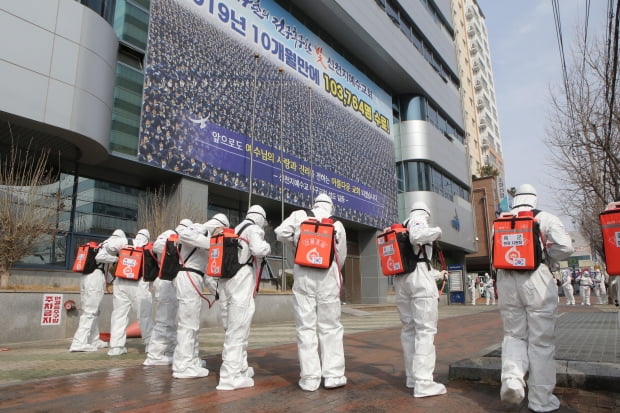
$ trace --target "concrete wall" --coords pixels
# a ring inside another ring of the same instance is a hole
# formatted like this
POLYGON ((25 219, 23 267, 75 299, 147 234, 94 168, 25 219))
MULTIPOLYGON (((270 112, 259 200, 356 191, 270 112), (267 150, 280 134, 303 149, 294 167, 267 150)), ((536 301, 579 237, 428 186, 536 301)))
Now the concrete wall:
MULTIPOLYGON (((75 301, 79 310, 80 303, 80 292, 74 291, 79 284, 79 274, 60 272, 54 276, 43 279, 51 285, 68 287, 66 291, 60 291, 44 290, 23 292, 19 291, 0 291, 0 312, 8 316, 0 318, 0 347, 6 346, 10 344, 44 340, 58 340, 72 337, 78 325, 80 312, 76 310, 66 311, 63 306, 61 310, 61 321, 59 325, 41 325, 43 298, 45 294, 62 294, 62 303, 71 300, 75 301)), ((260 294, 255 298, 256 311, 252 322, 262 324, 271 322, 294 321, 292 302, 292 294, 260 294)), ((101 332, 109 332, 113 294, 105 294, 100 309, 99 327, 101 332)), ((212 326, 220 324, 220 307, 217 301, 210 310, 207 303, 203 302, 201 317, 202 326, 212 326)), ((41 284, 41 272, 31 271, 18 271, 11 278, 11 284, 34 285, 41 284)), ((130 322, 136 321, 135 314, 131 310, 130 315, 130 322)))

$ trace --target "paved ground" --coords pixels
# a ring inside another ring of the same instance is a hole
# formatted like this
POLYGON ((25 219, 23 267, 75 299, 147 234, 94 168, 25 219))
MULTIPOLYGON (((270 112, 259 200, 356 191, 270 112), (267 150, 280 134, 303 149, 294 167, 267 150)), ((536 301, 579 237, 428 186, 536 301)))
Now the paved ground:
MULTIPOLYGON (((215 390, 223 335, 219 326, 201 330, 201 354, 212 371, 207 378, 186 380, 172 379, 169 367, 141 367, 144 357, 139 339, 130 339, 128 355, 110 358, 104 349, 96 353, 68 353, 69 340, 45 343, 28 343, 0 352, 0 411, 23 412, 166 412, 177 411, 200 412, 447 412, 528 412, 528 407, 510 408, 499 401, 499 385, 494 378, 498 373, 493 367, 494 360, 476 369, 488 375, 472 381, 459 377, 456 366, 480 360, 497 359, 502 333, 500 317, 496 307, 452 305, 440 307, 440 318, 436 340, 437 353, 436 380, 447 384, 448 395, 416 400, 405 386, 400 343, 400 324, 394 306, 343 306, 348 385, 344 388, 310 393, 301 391, 297 386, 299 370, 292 322, 254 326, 250 338, 249 360, 256 372, 255 387, 229 392, 215 390)), ((602 367, 618 368, 619 346, 616 307, 606 305, 589 307, 561 307, 558 328, 558 363, 582 362, 594 371, 590 376, 595 378, 602 367)), ((559 412, 620 412, 620 393, 596 389, 596 381, 563 384, 555 390, 562 403, 559 412)), ((620 378, 615 379, 620 390, 620 378)))

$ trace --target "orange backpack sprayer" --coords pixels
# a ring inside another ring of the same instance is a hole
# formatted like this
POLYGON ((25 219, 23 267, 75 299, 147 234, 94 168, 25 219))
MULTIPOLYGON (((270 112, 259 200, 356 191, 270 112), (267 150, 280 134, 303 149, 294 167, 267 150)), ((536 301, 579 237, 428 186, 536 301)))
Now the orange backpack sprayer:
POLYGON ((118 262, 115 273, 115 277, 136 281, 140 279, 142 275, 143 263, 143 247, 126 246, 121 249, 119 253, 118 262))
POLYGON ((390 228, 378 236, 376 240, 382 271, 385 276, 395 275, 412 272, 416 268, 417 258, 414 253, 413 248, 409 240, 409 234, 406 226, 402 224, 393 224, 390 228))
POLYGON ((92 272, 97 268, 97 264, 95 260, 95 257, 99 249, 99 244, 96 242, 89 242, 89 243, 79 246, 74 263, 72 269, 73 272, 77 272, 85 274, 88 274, 92 272))
POLYGON ((613 276, 620 276, 620 202, 609 203, 606 209, 599 216, 602 232, 604 254, 607 273, 613 276))
POLYGON ((334 258, 335 248, 335 235, 334 220, 331 218, 324 218, 319 221, 314 215, 312 211, 308 211, 308 218, 301 223, 300 228, 300 234, 295 255, 295 263, 302 266, 324 269, 329 268, 334 258))
POLYGON ((142 276, 144 281, 149 282, 153 281, 157 278, 159 271, 159 264, 158 259, 153 249, 153 242, 148 242, 143 248, 143 272, 142 276))
POLYGON ((235 233, 234 228, 224 228, 222 233, 211 237, 210 242, 209 254, 207 263, 206 274, 213 277, 232 278, 243 265, 250 264, 250 262, 242 264, 238 261, 239 243, 240 240, 247 241, 239 235, 252 223, 248 223, 239 229, 239 234, 235 233))
POLYGON ((517 215, 511 214, 504 214, 495 220, 493 224, 493 251, 492 256, 494 268, 499 269, 528 271, 535 270, 541 264, 543 257, 543 252, 539 225, 534 216, 534 211, 521 211, 517 215))

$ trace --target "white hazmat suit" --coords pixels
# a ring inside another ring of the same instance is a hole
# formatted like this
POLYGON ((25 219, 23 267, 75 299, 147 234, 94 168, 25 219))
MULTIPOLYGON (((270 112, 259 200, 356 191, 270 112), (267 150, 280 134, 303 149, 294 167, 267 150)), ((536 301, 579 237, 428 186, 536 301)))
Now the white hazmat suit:
POLYGON ((198 336, 200 328, 200 316, 203 299, 200 295, 204 287, 204 271, 206 267, 210 242, 210 234, 223 227, 221 223, 212 219, 204 224, 194 223, 179 233, 179 240, 181 247, 180 259, 184 269, 179 272, 174 280, 174 284, 176 288, 178 302, 177 323, 177 343, 174 351, 172 369, 174 378, 196 378, 208 376, 209 371, 199 356, 199 345, 198 336))
MULTIPOLYGON (((559 408, 559 400, 552 393, 556 383, 555 352, 555 329, 558 294, 556 281, 549 268, 553 263, 569 257, 573 251, 570 237, 566 232, 562 223, 556 216, 543 211, 536 215, 542 237, 545 241, 545 262, 541 263, 536 270, 530 271, 498 270, 497 288, 500 298, 499 306, 504 328, 504 338, 502 344, 501 399, 511 404, 519 404, 525 396, 525 377, 529 369, 528 388, 528 407, 537 412, 553 411, 559 408)), ((520 186, 514 199, 512 213, 535 209, 537 198, 536 191, 531 185, 525 184, 520 186)))
POLYGON ((485 273, 485 277, 484 284, 485 291, 486 305, 495 305, 496 303, 495 295, 494 280, 490 277, 488 273, 485 273))
POLYGON ((572 275, 570 270, 563 270, 561 278, 562 287, 566 298, 566 305, 575 305, 574 290, 572 283, 572 275))
MULTIPOLYGON (((324 377, 324 388, 336 388, 346 385, 343 337, 344 329, 340 321, 341 313, 340 293, 342 280, 340 270, 344 264, 347 254, 347 245, 345 229, 341 222, 336 220, 334 224, 335 230, 335 257, 329 268, 325 269, 294 265, 293 301, 294 305, 300 373, 299 387, 304 391, 316 391, 324 377)), ((300 234, 300 224, 309 217, 305 210, 296 210, 274 230, 278 240, 295 250, 300 234)), ((331 198, 325 194, 318 194, 311 211, 318 220, 332 216, 333 206, 331 198)))
POLYGON ((249 208, 245 219, 235 228, 235 232, 242 238, 238 255, 238 262, 244 264, 232 278, 223 278, 218 281, 218 292, 220 299, 222 322, 225 332, 218 390, 232 390, 254 386, 253 378, 254 373, 253 368, 248 367, 247 350, 250 327, 255 310, 254 295, 260 263, 271 251, 270 245, 264 239, 264 228, 267 224, 265 211, 258 205, 254 205, 249 208))
POLYGON ((471 275, 468 275, 468 289, 470 293, 471 303, 471 305, 476 305, 476 293, 477 295, 476 288, 476 277, 472 277, 471 275))
POLYGON ((599 304, 607 304, 607 290, 605 284, 605 278, 601 272, 602 271, 595 270, 594 273, 593 280, 595 284, 594 290, 599 304))
MULTIPOLYGON (((136 311, 142 339, 145 346, 145 351, 148 350, 148 344, 153 326, 152 315, 152 297, 149 288, 149 283, 142 280, 131 280, 117 277, 114 281, 113 298, 113 309, 111 317, 111 331, 109 356, 116 356, 128 353, 125 345, 126 343, 126 331, 129 320, 129 312, 132 307, 136 311)), ((133 241, 133 247, 142 247, 149 242, 150 235, 147 229, 140 229, 133 241)))
POLYGON ((415 202, 410 210, 409 218, 404 223, 407 227, 409 235, 409 240, 413 247, 413 252, 420 258, 413 272, 395 276, 394 281, 396 296, 396 303, 402 325, 401 338, 405 367, 407 387, 412 388, 414 397, 427 397, 445 394, 447 390, 443 384, 434 382, 433 375, 435 367, 436 353, 434 343, 434 338, 437 331, 438 313, 438 292, 436 280, 448 274, 434 269, 430 266, 433 251, 432 242, 440 238, 442 232, 440 227, 429 227, 430 211, 425 202, 415 202))
POLYGON ((100 304, 105 292, 106 282, 106 273, 110 265, 118 260, 118 254, 121 248, 127 244, 127 239, 124 231, 117 229, 112 234, 112 235, 101 244, 95 259, 98 265, 92 273, 84 275, 81 279, 80 287, 81 295, 81 314, 78 327, 74 335, 70 350, 73 352, 95 351, 101 348, 107 347, 108 344, 99 339, 98 317, 100 304))
MULTIPOLYGON (((147 357, 143 364, 147 366, 152 365, 168 365, 172 364, 172 359, 176 342, 176 321, 178 305, 174 284, 172 280, 165 280, 158 277, 153 283, 153 296, 156 308, 155 321, 148 348, 147 357)), ((184 218, 174 230, 168 230, 159 235, 153 244, 153 252, 157 255, 158 263, 164 251, 168 238, 173 234, 177 234, 186 228, 192 225, 192 221, 184 218)))
POLYGON ((590 276, 589 271, 583 271, 576 279, 579 283, 580 287, 581 303, 582 307, 583 305, 590 306, 591 304, 591 291, 594 286, 594 282, 590 276))

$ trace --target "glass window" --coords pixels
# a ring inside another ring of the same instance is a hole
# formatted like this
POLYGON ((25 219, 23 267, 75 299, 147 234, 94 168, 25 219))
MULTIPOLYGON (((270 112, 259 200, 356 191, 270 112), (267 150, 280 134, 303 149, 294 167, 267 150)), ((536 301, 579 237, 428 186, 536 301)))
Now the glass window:
POLYGON ((429 183, 429 166, 426 162, 410 161, 406 163, 406 178, 407 176, 406 187, 407 191, 428 191, 430 186, 429 183))
POLYGON ((438 114, 436 110, 430 105, 429 104, 427 109, 428 111, 428 121, 432 123, 433 125, 438 126, 438 114))
POLYGON ((140 6, 146 10, 149 10, 150 6, 150 0, 130 0, 131 3, 134 3, 140 6))
POLYGON ((397 6, 394 2, 393 0, 387 0, 386 2, 386 6, 385 10, 388 15, 395 23, 399 23, 398 10, 397 6))
POLYGON ((405 192, 404 168, 404 164, 402 162, 398 162, 396 166, 397 188, 399 193, 404 192, 405 192))
POLYGON ((116 229, 121 229, 130 235, 136 232, 138 199, 144 191, 136 188, 116 184, 112 185, 103 181, 97 181, 87 178, 79 178, 78 183, 74 229, 75 232, 107 236, 116 229))
POLYGON ((21 265, 35 266, 42 265, 65 266, 65 256, 67 233, 70 229, 70 214, 72 203, 72 198, 73 176, 68 174, 60 173, 58 181, 45 185, 39 187, 36 196, 40 202, 37 202, 36 211, 40 210, 42 215, 49 217, 51 226, 47 228, 51 230, 49 233, 41 233, 31 254, 22 258, 19 263, 21 265))
POLYGON ((443 133, 447 133, 447 122, 445 118, 441 115, 439 113, 438 118, 438 127, 443 133))
POLYGON ((426 120, 426 103, 425 99, 419 96, 406 96, 401 98, 401 118, 403 121, 410 120, 426 120))
POLYGON ((146 50, 149 17, 147 11, 127 1, 122 1, 117 5, 114 20, 114 28, 117 35, 121 41, 130 45, 142 51, 146 50))
POLYGON ((80 0, 80 3, 85 6, 92 10, 101 16, 112 25, 113 23, 113 18, 115 7, 116 0, 80 0))
POLYGON ((110 149, 119 152, 134 156, 137 156, 139 134, 139 130, 142 101, 143 73, 136 70, 122 63, 117 63, 116 78, 116 83, 114 91, 114 100, 110 140, 110 149))

